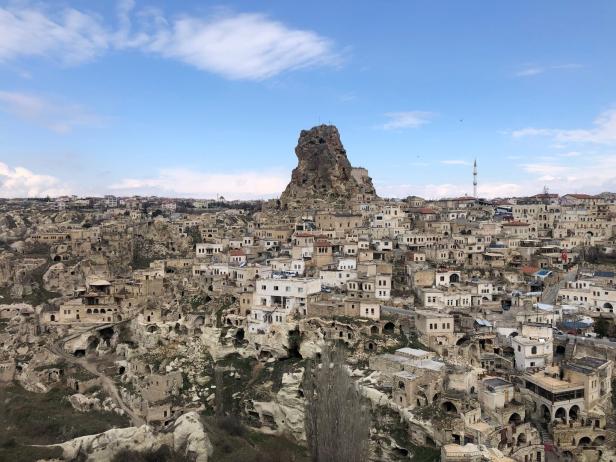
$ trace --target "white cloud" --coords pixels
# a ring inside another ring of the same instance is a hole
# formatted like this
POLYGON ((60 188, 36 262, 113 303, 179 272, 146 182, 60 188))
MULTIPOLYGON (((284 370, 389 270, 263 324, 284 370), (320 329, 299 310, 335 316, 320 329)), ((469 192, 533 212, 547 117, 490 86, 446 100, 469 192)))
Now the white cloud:
POLYGON ((56 196, 68 194, 69 190, 55 177, 47 175, 36 174, 26 168, 20 167, 10 168, 7 164, 0 162, 0 197, 6 198, 27 197, 35 197, 56 196))
POLYGON ((441 160, 440 163, 446 165, 471 165, 471 163, 467 161, 459 159, 453 159, 449 160, 441 160))
POLYGON ((405 111, 401 112, 391 112, 384 114, 389 120, 381 128, 388 130, 393 130, 409 128, 416 128, 429 123, 434 116, 433 112, 419 111, 405 111))
MULTIPOLYGON (((524 173, 513 181, 505 182, 483 181, 479 177, 478 196, 486 198, 521 196, 526 196, 540 193, 544 186, 548 186, 551 192, 562 194, 576 192, 594 194, 606 191, 616 191, 616 153, 600 155, 587 156, 582 160, 575 157, 568 159, 560 159, 567 164, 553 162, 524 164, 520 165, 524 173)), ((431 199, 468 195, 472 194, 472 184, 470 180, 459 183, 398 184, 389 182, 379 186, 379 191, 383 196, 404 197, 411 195, 417 195, 431 199)))
MULTIPOLYGON (((402 185, 385 185, 379 188, 379 193, 386 196, 399 197, 405 197, 411 195, 416 195, 428 199, 436 199, 448 197, 459 197, 473 194, 472 184, 459 184, 451 183, 433 184, 418 185, 400 184, 402 185)), ((480 184, 478 191, 479 196, 485 198, 504 197, 508 196, 525 195, 525 185, 514 183, 498 183, 488 183, 480 184)))
POLYGON ((47 57, 69 64, 73 64, 89 60, 105 50, 109 45, 109 36, 97 17, 82 13, 74 9, 69 8, 55 15, 49 15, 41 9, 22 7, 12 9, 0 8, 0 61, 10 60, 20 56, 34 56, 47 57))
POLYGON ((522 164, 521 166, 526 172, 534 174, 546 175, 561 174, 567 171, 569 167, 562 165, 550 163, 531 163, 529 164, 522 164))
POLYGON ((542 74, 552 70, 565 70, 578 69, 582 67, 582 65, 574 63, 569 63, 565 64, 547 66, 527 65, 515 73, 516 76, 521 77, 530 77, 542 74))
POLYGON ((612 109, 601 113, 593 122, 596 127, 588 129, 566 129, 538 128, 530 127, 512 131, 511 134, 514 138, 518 138, 536 136, 542 136, 549 137, 562 145, 569 143, 616 144, 616 110, 612 109))
POLYGON ((571 158, 578 157, 582 155, 582 153, 577 151, 572 151, 568 152, 559 154, 560 157, 571 158))
POLYGON ((192 65, 202 70, 216 73, 234 79, 262 79, 271 77, 284 71, 322 64, 330 64, 334 59, 330 41, 310 31, 291 29, 260 14, 241 14, 208 20, 186 17, 175 20, 169 29, 158 30, 153 42, 146 48, 167 57, 175 58, 192 65))
POLYGON ((121 0, 117 5, 117 24, 112 27, 106 25, 100 17, 70 8, 57 12, 31 7, 0 8, 0 62, 24 56, 43 56, 69 64, 75 64, 92 59, 110 49, 135 49, 184 62, 201 70, 218 74, 228 78, 259 80, 274 76, 282 72, 311 66, 336 64, 339 60, 334 51, 332 42, 312 31, 291 28, 262 14, 227 13, 205 18, 185 15, 175 18, 167 18, 158 10, 151 8, 134 11, 134 0, 121 0), (132 18, 137 18, 136 27, 132 18))
POLYGON ((528 127, 509 132, 513 138, 519 138, 537 136, 551 136, 555 134, 555 131, 551 129, 528 127))
POLYGON ((103 122, 102 118, 90 112, 82 106, 77 104, 56 102, 42 97, 26 93, 14 92, 0 91, 0 109, 17 117, 47 128, 58 133, 68 133, 78 126, 100 126, 103 122))
POLYGON ((289 172, 266 172, 250 171, 234 173, 214 173, 202 172, 181 168, 169 168, 160 170, 157 176, 149 178, 126 178, 110 186, 110 190, 115 190, 124 194, 151 194, 187 197, 211 198, 221 193, 225 198, 237 199, 246 198, 270 198, 278 196, 285 188, 290 177, 289 172))
POLYGON ((517 72, 516 71, 516 76, 523 77, 527 77, 541 74, 545 72, 545 68, 539 67, 527 67, 517 72))

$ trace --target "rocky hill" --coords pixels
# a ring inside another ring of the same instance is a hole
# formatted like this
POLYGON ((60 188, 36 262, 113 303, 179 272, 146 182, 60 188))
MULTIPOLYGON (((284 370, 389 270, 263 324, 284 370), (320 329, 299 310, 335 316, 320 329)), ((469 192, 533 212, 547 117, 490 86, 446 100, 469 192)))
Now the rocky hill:
POLYGON ((295 152, 298 158, 298 166, 293 170, 291 180, 281 197, 281 205, 285 208, 309 207, 324 201, 331 205, 335 203, 346 205, 352 199, 368 200, 376 196, 376 191, 366 169, 352 167, 340 139, 340 135, 337 128, 332 125, 321 125, 301 132, 295 152))

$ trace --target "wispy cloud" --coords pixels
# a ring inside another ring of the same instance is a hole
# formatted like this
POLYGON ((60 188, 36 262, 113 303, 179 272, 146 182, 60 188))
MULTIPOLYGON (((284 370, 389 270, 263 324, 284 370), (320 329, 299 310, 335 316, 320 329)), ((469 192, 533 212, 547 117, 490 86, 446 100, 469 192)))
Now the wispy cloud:
POLYGON ((593 156, 586 162, 574 159, 568 160, 564 163, 533 163, 521 165, 522 169, 534 176, 533 180, 545 182, 552 189, 560 192, 571 190, 597 193, 603 191, 616 189, 616 153, 593 156))
POLYGON ((565 145, 568 143, 586 143, 603 144, 607 145, 616 144, 616 110, 612 109, 600 114, 593 122, 596 127, 587 129, 565 129, 543 128, 528 127, 512 131, 511 135, 515 138, 538 136, 550 137, 556 142, 565 145))
POLYGON ((24 7, 0 8, 0 61, 7 61, 26 56, 38 56, 53 59, 66 64, 76 64, 93 59, 111 49, 135 49, 183 62, 204 71, 218 74, 231 79, 261 80, 292 70, 314 66, 339 64, 340 60, 332 41, 312 31, 293 28, 262 14, 252 13, 220 13, 207 17, 183 15, 170 19, 158 10, 151 8, 135 11, 133 0, 123 0, 118 3, 116 24, 107 26, 99 16, 68 8, 57 12, 39 7, 24 7))
POLYGON ((569 167, 553 163, 530 163, 528 164, 522 164, 521 166, 526 172, 534 174, 545 175, 557 175, 562 174, 568 171, 569 167))
POLYGON ((0 109, 15 116, 62 134, 70 132, 77 126, 100 126, 103 122, 103 118, 91 112, 79 104, 65 103, 55 101, 28 93, 0 91, 0 109))
POLYGON ((206 20, 197 18, 185 17, 175 20, 170 28, 162 28, 157 31, 152 42, 146 46, 148 50, 159 53, 166 57, 178 59, 202 70, 216 73, 234 79, 265 79, 285 71, 317 65, 330 64, 335 60, 330 41, 311 31, 292 29, 261 14, 241 14, 237 15, 206 20))
POLYGON ((69 190, 56 178, 52 176, 41 174, 37 174, 23 167, 18 167, 12 168, 0 161, 0 197, 6 198, 27 197, 33 197, 56 196, 68 194, 69 190))
MULTIPOLYGON (((379 193, 386 196, 397 197, 405 197, 411 195, 416 195, 429 199, 436 199, 450 197, 459 197, 472 194, 472 185, 456 183, 432 183, 420 185, 414 184, 390 184, 379 187, 379 193)), ((526 194, 525 189, 525 185, 516 183, 499 183, 485 183, 481 184, 478 193, 480 197, 488 198, 512 196, 522 195, 526 194)))
POLYGON ((559 154, 560 157, 569 158, 579 157, 582 156, 582 153, 577 151, 570 151, 568 152, 559 154))
POLYGON ((110 189, 129 194, 151 194, 206 198, 215 197, 218 193, 230 199, 251 198, 269 198, 278 196, 284 190, 290 176, 289 172, 269 172, 249 171, 233 173, 224 173, 202 172, 181 168, 169 168, 160 170, 156 176, 147 178, 125 178, 110 186, 110 189))
POLYGON ((82 13, 70 7, 52 15, 38 8, 22 6, 13 8, 0 8, 0 61, 10 60, 22 56, 36 56, 49 58, 68 64, 74 64, 92 59, 109 47, 109 35, 97 17, 82 13))
POLYGON ((534 65, 530 64, 525 66, 514 74, 518 77, 530 77, 546 73, 546 72, 556 70, 567 70, 578 69, 584 67, 580 64, 574 63, 569 63, 565 64, 544 66, 534 65))
POLYGON ((449 160, 441 160, 440 163, 446 165, 471 165, 471 163, 467 161, 459 159, 453 159, 449 160))
MULTIPOLYGON (((517 165, 524 173, 513 181, 496 181, 479 178, 478 191, 478 196, 487 198, 521 196, 526 196, 540 193, 544 185, 548 186, 550 191, 562 194, 573 192, 583 192, 592 194, 616 190, 616 152, 599 155, 587 156, 583 159, 574 156, 570 158, 563 158, 559 161, 526 163, 517 165)), ((379 186, 379 193, 384 196, 403 197, 410 195, 417 195, 430 199, 459 196, 472 194, 472 183, 468 181, 457 182, 397 184, 390 182, 386 182, 379 186)))
POLYGON ((390 112, 385 114, 385 117, 390 119, 380 127, 386 130, 394 130, 412 128, 416 128, 426 124, 432 120, 435 114, 431 112, 423 111, 405 111, 401 112, 390 112))

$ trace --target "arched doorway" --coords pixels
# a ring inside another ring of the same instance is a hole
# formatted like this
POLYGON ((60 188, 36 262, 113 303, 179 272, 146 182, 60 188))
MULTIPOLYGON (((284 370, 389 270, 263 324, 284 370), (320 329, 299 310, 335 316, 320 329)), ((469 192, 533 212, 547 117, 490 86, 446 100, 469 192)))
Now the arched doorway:
POLYGON ((590 437, 586 436, 581 438, 580 439, 578 442, 578 446, 585 447, 590 446, 592 443, 590 437))
POLYGON ((569 411, 569 416, 570 420, 577 420, 579 416, 580 409, 579 406, 575 405, 571 407, 569 411))
POLYGON ((452 402, 448 401, 444 401, 441 406, 441 409, 445 412, 451 414, 457 414, 458 412, 457 408, 452 402))
POLYGON ((450 275, 449 280, 450 283, 458 283, 460 282, 460 278, 459 274, 455 273, 454 273, 450 275))
POLYGON ((555 419, 560 419, 564 422, 566 422, 567 418, 567 412, 564 408, 560 407, 562 408, 558 408, 555 413, 555 419))
POLYGON ((384 325, 383 329, 383 333, 390 335, 393 335, 395 331, 395 327, 394 323, 390 322, 388 322, 384 325))
POLYGON ((543 403, 540 407, 540 415, 543 422, 547 423, 551 421, 551 416, 549 408, 544 404, 543 403))
POLYGON ((515 413, 512 413, 508 420, 509 424, 518 425, 522 423, 522 419, 520 415, 518 413, 514 412, 515 413))
POLYGON ((605 444, 605 436, 601 435, 598 435, 593 441, 593 446, 600 446, 604 444, 605 444))
POLYGON ((517 440, 517 445, 519 446, 525 444, 526 444, 527 440, 526 435, 525 433, 520 433, 517 440))

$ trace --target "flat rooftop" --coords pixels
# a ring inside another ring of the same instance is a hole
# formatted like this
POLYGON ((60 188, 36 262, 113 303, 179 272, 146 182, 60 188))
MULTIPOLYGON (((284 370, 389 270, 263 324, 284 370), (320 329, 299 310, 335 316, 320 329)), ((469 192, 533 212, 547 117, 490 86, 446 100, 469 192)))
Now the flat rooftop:
POLYGON ((409 380, 413 380, 417 378, 417 375, 414 374, 407 371, 402 371, 394 374, 395 377, 409 380))
POLYGON ((566 381, 562 380, 558 378, 547 375, 542 371, 536 373, 526 377, 526 379, 550 391, 564 391, 572 389, 584 388, 582 384, 576 384, 566 381))
POLYGON ((500 378, 496 377, 492 378, 484 379, 483 383, 487 386, 494 388, 506 386, 510 386, 514 385, 512 383, 500 378))
POLYGON ((568 369, 588 375, 594 372, 601 367, 609 362, 604 359, 591 357, 587 356, 582 358, 574 359, 568 362, 565 366, 568 369))
POLYGON ((421 357, 428 356, 432 353, 431 352, 419 349, 416 349, 408 347, 404 347, 397 350, 396 349, 396 354, 420 358, 421 357))

